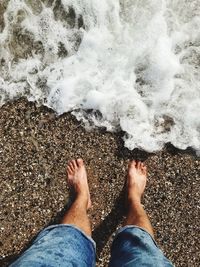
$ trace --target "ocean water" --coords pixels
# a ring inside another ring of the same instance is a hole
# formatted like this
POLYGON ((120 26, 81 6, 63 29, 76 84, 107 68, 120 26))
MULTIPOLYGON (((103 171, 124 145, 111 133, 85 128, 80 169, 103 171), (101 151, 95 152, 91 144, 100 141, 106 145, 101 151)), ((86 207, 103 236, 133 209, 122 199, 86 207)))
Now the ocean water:
POLYGON ((70 111, 80 120, 84 121, 85 125, 88 129, 95 127, 105 127, 110 131, 123 130, 125 146, 132 150, 137 147, 149 151, 156 151, 161 149, 165 143, 171 142, 175 146, 182 149, 191 147, 200 153, 200 0, 69 0, 0 0, 0 105, 25 95, 29 101, 34 101, 52 108, 59 114, 70 111))

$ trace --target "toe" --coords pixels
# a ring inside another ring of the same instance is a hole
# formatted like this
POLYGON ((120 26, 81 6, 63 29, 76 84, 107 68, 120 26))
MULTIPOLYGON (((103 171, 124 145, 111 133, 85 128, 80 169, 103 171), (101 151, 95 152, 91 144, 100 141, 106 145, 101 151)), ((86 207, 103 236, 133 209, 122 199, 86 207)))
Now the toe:
POLYGON ((129 167, 135 167, 136 165, 136 161, 134 160, 130 160, 129 163, 129 167))
POLYGON ((73 173, 73 171, 70 166, 67 166, 67 171, 68 175, 72 175, 73 173))
POLYGON ((74 166, 72 162, 72 160, 69 164, 69 166, 73 172, 75 170, 74 166))
POLYGON ((76 160, 72 160, 72 162, 74 169, 77 169, 78 166, 77 165, 76 160))
POLYGON ((137 168, 140 169, 141 169, 141 165, 142 163, 143 162, 139 161, 137 163, 137 168))
POLYGON ((142 161, 141 163, 141 168, 143 171, 146 167, 144 163, 142 161))
POLYGON ((83 165, 83 161, 80 157, 78 160, 77 158, 77 166, 80 167, 83 165))
POLYGON ((143 174, 146 174, 147 172, 147 167, 144 165, 143 164, 142 170, 143 174))

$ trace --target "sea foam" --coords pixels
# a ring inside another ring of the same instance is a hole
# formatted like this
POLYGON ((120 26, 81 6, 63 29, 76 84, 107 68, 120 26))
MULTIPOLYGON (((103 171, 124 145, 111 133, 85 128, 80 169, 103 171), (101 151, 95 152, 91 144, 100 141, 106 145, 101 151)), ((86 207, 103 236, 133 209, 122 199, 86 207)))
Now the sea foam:
POLYGON ((25 95, 29 101, 34 101, 52 108, 59 114, 70 111, 89 128, 96 127, 105 127, 110 131, 123 130, 125 146, 132 150, 137 147, 150 152, 160 150, 168 141, 178 148, 185 149, 190 146, 198 152, 200 151, 200 23, 200 2, 193 0, 189 1, 183 0, 142 0, 138 1, 128 0, 61 0, 57 1, 11 0, 3 0, 4 12, 0 12, 1 31, 0 36, 0 83, 1 105, 8 101, 25 95))

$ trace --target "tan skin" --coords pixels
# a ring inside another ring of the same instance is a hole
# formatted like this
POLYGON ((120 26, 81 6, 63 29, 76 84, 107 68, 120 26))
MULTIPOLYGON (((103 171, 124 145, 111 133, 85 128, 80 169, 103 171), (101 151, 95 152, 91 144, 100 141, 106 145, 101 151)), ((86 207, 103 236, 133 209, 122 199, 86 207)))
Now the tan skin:
MULTIPOLYGON (((82 159, 79 159, 70 161, 67 167, 68 182, 71 187, 73 187, 76 193, 76 198, 71 207, 65 214, 61 223, 64 224, 72 224, 76 226, 84 232, 89 236, 91 236, 91 225, 87 213, 91 206, 91 202, 88 184, 87 175, 84 163, 82 159)), ((135 225, 143 228, 153 236, 153 229, 146 213, 141 203, 141 199, 144 192, 146 186, 147 174, 146 166, 142 162, 130 161, 128 169, 127 182, 127 189, 128 211, 127 216, 125 221, 125 225, 135 225)))

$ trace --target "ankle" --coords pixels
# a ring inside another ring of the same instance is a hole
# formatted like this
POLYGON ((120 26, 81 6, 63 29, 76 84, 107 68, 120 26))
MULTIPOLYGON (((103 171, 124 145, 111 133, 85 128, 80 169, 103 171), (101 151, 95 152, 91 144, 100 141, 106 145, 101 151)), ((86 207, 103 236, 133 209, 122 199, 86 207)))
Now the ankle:
POLYGON ((139 214, 143 214, 144 208, 141 202, 142 201, 139 201, 138 199, 133 201, 132 200, 128 202, 127 209, 127 218, 132 218, 131 220, 135 218, 135 217, 137 218, 141 215, 139 214))
POLYGON ((76 197, 75 202, 76 204, 86 209, 87 209, 88 201, 88 196, 84 194, 78 194, 76 197))
POLYGON ((141 206, 141 196, 138 194, 128 194, 127 201, 128 199, 128 203, 134 205, 132 204, 137 205, 135 204, 139 205, 140 204, 141 206))

